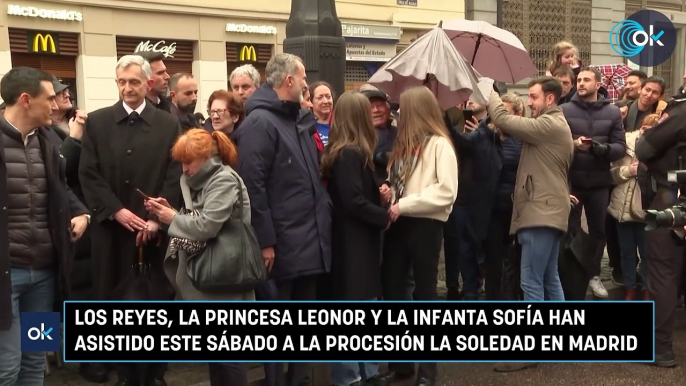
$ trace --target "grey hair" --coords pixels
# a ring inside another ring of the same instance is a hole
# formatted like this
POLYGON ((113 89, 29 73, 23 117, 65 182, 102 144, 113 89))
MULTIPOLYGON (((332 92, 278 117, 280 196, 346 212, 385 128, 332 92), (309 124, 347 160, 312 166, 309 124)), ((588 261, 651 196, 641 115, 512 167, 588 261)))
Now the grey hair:
POLYGON ((260 84, 261 78, 260 74, 254 66, 250 64, 245 64, 234 69, 231 73, 229 77, 229 82, 232 86, 233 79, 237 76, 245 75, 249 76, 252 80, 255 88, 259 88, 260 84))
POLYGON ((302 64, 302 60, 296 55, 285 53, 280 53, 271 58, 267 64, 265 69, 266 81, 268 84, 275 88, 281 87, 287 75, 294 75, 298 69, 298 63, 302 64))
POLYGON ((142 73, 146 80, 150 79, 152 74, 152 70, 150 64, 142 56, 138 55, 126 55, 121 57, 118 61, 116 66, 116 70, 120 69, 126 69, 132 65, 137 65, 141 67, 142 73))

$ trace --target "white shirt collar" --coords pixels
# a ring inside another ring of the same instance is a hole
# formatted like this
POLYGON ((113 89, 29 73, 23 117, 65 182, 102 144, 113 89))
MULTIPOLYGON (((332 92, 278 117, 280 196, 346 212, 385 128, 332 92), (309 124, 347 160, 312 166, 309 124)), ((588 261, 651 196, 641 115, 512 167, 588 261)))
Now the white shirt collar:
MULTIPOLYGON (((37 128, 35 128, 30 132, 29 132, 25 138, 23 140, 25 146, 27 146, 30 138, 33 135, 37 132, 37 128)), ((5 119, 8 123, 11 126, 21 134, 21 131, 13 124, 8 120, 5 117, 5 119)))
POLYGON ((134 111, 136 111, 139 115, 142 114, 143 111, 146 106, 146 102, 145 99, 144 99, 140 106, 135 109, 135 110, 130 108, 126 103, 122 101, 123 106, 125 110, 129 115, 134 111))

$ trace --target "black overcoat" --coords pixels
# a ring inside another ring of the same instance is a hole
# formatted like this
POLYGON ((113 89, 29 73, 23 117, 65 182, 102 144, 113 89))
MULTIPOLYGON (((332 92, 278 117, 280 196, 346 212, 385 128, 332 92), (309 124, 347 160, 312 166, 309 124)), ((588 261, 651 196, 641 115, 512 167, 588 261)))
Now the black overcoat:
MULTIPOLYGON (((155 219, 145 208, 143 198, 137 193, 136 188, 151 197, 165 197, 173 207, 178 208, 180 203, 180 178, 182 171, 180 164, 171 158, 170 151, 181 132, 180 123, 172 115, 156 108, 148 101, 138 119, 131 119, 123 106, 123 102, 119 101, 113 106, 103 108, 89 114, 82 142, 82 151, 79 169, 79 177, 86 201, 92 215, 91 234, 95 264, 94 278, 96 299, 112 299, 126 277, 130 274, 132 265, 137 256, 135 241, 136 234, 125 229, 112 216, 124 207, 143 219, 155 219)), ((153 270, 159 274, 154 276, 163 278, 162 262, 167 242, 162 242, 159 246, 148 251, 147 256, 152 259, 153 270)), ((160 286, 168 286, 169 282, 163 282, 160 286)))
POLYGON ((366 163, 362 154, 357 148, 349 147, 343 150, 334 163, 331 176, 328 180, 328 189, 333 205, 332 232, 332 267, 329 281, 331 285, 330 294, 334 300, 366 300, 381 297, 381 237, 383 229, 387 227, 389 219, 388 211, 382 207, 379 189, 375 173, 366 163))

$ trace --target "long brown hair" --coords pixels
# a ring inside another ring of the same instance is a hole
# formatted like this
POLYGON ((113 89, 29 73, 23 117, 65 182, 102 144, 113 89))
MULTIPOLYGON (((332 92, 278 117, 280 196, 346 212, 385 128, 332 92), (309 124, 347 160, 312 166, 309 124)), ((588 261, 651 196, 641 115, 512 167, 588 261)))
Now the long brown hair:
POLYGON ((334 163, 345 147, 354 147, 360 150, 366 161, 366 166, 373 169, 373 153, 377 143, 376 133, 371 116, 371 105, 368 99, 361 93, 354 91, 348 91, 339 97, 334 114, 328 142, 323 154, 321 167, 323 177, 330 177, 334 163))
POLYGON ((171 152, 172 158, 183 163, 188 163, 200 158, 208 158, 216 154, 220 156, 224 164, 228 165, 234 168, 237 166, 237 152, 236 147, 230 139, 225 134, 220 131, 213 131, 211 135, 205 129, 195 128, 189 130, 178 138, 171 152))
POLYGON ((401 116, 397 135, 389 163, 388 170, 392 170, 393 164, 402 159, 407 161, 412 158, 413 152, 421 149, 428 139, 433 136, 440 136, 446 138, 452 144, 443 118, 444 114, 435 97, 429 89, 423 86, 411 87, 400 95, 400 104, 401 116))

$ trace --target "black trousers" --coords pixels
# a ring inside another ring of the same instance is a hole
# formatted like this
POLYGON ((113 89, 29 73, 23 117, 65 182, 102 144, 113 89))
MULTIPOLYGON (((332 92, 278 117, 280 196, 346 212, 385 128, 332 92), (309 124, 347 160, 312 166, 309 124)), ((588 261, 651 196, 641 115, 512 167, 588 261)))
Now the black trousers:
MULTIPOLYGON (((408 269, 412 269, 415 285, 414 300, 438 300, 437 283, 438 265, 443 235, 443 222, 425 218, 415 218, 401 216, 390 228, 385 235, 382 268, 382 281, 384 300, 405 300, 407 291, 406 280, 408 269)), ((419 376, 435 381, 437 373, 437 363, 419 363, 419 376)), ((389 370, 404 375, 414 375, 414 363, 389 363, 389 370)))
MULTIPOLYGON (((279 300, 316 300, 318 277, 317 275, 313 275, 295 278, 294 280, 283 282, 277 282, 276 284, 279 296, 279 300)), ((308 363, 289 363, 286 378, 286 386, 297 386, 312 385, 312 379, 311 375, 312 369, 312 364, 308 363)), ((280 386, 282 383, 283 363, 276 364, 276 373, 280 386)))
POLYGON ((247 370, 244 363, 208 363, 210 382, 210 386, 224 386, 228 385, 233 386, 248 386, 248 381, 247 370))
MULTIPOLYGON (((609 188, 600 188, 602 189, 584 190, 572 190, 572 194, 578 198, 579 204, 575 206, 570 215, 570 222, 569 220, 570 231, 577 231, 581 229, 581 225, 582 209, 585 209, 586 218, 588 227, 588 232, 590 236, 605 243, 606 235, 605 229, 606 225, 607 210, 610 195, 609 188)), ((601 262, 604 252, 603 248, 598 248, 595 258, 595 262, 591 274, 592 277, 600 275, 601 267, 601 262)))
POLYGON ((681 286, 684 258, 684 247, 680 245, 672 230, 660 228, 646 233, 646 251, 649 263, 648 274, 648 288, 655 302, 655 347, 656 353, 664 353, 672 350, 673 335, 676 319, 676 314, 681 286))
POLYGON ((512 211, 502 210, 494 210, 492 213, 487 236, 484 246, 485 260, 485 290, 486 300, 496 300, 513 299, 517 294, 509 294, 513 289, 504 287, 503 276, 504 264, 508 256, 513 253, 514 236, 509 235, 512 213, 512 211))
POLYGON ((167 368, 167 363, 117 363, 117 374, 119 381, 127 380, 134 383, 141 382, 146 385, 150 383, 155 379, 163 379, 167 368))

